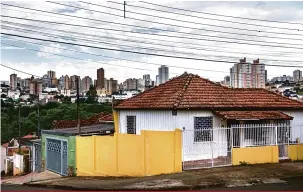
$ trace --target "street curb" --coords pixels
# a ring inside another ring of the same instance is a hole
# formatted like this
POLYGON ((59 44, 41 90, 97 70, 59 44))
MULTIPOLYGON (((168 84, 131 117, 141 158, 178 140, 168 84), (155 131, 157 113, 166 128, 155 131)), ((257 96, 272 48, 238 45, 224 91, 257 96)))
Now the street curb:
POLYGON ((179 186, 173 187, 153 188, 147 188, 143 189, 133 188, 81 188, 66 186, 51 185, 41 184, 36 184, 26 183, 22 185, 24 186, 35 187, 44 188, 48 188, 65 190, 84 191, 82 190, 89 191, 134 191, 166 191, 177 190, 175 191, 182 190, 195 190, 211 188, 222 187, 226 187, 226 185, 221 183, 214 184, 210 185, 206 185, 186 186, 179 186))

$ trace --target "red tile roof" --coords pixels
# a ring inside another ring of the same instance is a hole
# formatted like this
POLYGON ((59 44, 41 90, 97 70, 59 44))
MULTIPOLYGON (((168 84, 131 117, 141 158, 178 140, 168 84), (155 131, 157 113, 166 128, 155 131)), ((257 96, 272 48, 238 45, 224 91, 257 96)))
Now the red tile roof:
POLYGON ((299 102, 263 89, 251 88, 229 88, 215 83, 209 80, 200 77, 196 75, 184 73, 185 74, 172 79, 167 82, 131 98, 123 101, 113 108, 120 109, 228 109, 226 108, 235 110, 235 108, 246 109, 303 109, 303 103, 299 102))
MULTIPOLYGON (((8 148, 7 155, 8 156, 13 156, 13 154, 18 152, 19 150, 19 148, 17 147, 15 148, 8 148)), ((22 152, 26 154, 28 154, 30 150, 28 147, 24 146, 22 146, 21 149, 22 152)))
POLYGON ((24 136, 21 138, 28 139, 33 139, 38 138, 38 136, 29 134, 24 136))
POLYGON ((244 119, 249 120, 249 119, 268 120, 291 120, 294 118, 290 116, 279 111, 214 111, 215 114, 226 120, 239 120, 244 119))
MULTIPOLYGON (((91 117, 87 119, 81 119, 81 123, 80 121, 81 126, 89 126, 99 124, 105 121, 113 121, 113 117, 112 113, 102 112, 98 114, 91 117)), ((52 124, 54 129, 69 128, 77 127, 77 120, 54 120, 52 124)))

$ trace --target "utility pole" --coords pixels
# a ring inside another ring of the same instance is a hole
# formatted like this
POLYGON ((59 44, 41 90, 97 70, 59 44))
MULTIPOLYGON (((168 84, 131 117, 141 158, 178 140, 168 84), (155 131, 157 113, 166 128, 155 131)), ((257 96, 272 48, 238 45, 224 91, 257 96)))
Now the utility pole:
POLYGON ((77 123, 78 133, 80 136, 81 132, 80 121, 79 104, 79 78, 77 75, 76 79, 76 83, 77 95, 77 123))
POLYGON ((19 125, 18 130, 19 140, 18 138, 19 146, 19 154, 21 151, 21 127, 20 112, 20 103, 19 106, 19 110, 18 123, 19 125))
POLYGON ((37 124, 38 122, 37 129, 37 135, 39 139, 40 137, 40 115, 39 102, 39 93, 38 95, 38 99, 37 106, 38 112, 37 110, 38 114, 38 119, 37 117, 38 121, 37 124))

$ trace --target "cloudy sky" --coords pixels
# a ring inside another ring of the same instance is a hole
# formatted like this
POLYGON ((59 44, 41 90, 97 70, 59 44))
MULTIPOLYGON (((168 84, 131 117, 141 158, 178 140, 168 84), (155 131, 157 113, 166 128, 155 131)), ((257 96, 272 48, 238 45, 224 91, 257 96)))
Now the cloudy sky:
MULTIPOLYGON (((261 63, 281 65, 303 66, 303 2, 204 2, 200 1, 182 2, 162 2, 158 1, 154 3, 168 7, 162 7, 141 2, 133 2, 127 1, 125 19, 122 1, 108 2, 81 2, 55 1, 55 3, 47 2, 24 2, 2 1, 1 10, 1 31, 4 33, 70 43, 74 45, 23 38, 14 36, 1 35, 1 64, 42 77, 49 70, 55 70, 58 78, 62 75, 72 75, 89 76, 95 79, 97 68, 104 67, 106 79, 112 77, 121 81, 131 77, 140 78, 144 74, 150 74, 153 80, 157 73, 157 68, 161 65, 169 66, 170 78, 187 71, 215 81, 223 80, 224 76, 229 75, 229 68, 241 58, 246 57, 249 62, 260 57, 261 63), (198 58, 203 60, 195 60, 155 56, 125 52, 115 50, 133 51, 143 53, 183 57, 198 58), (185 11, 167 8, 173 7, 192 11, 185 11), (206 60, 227 61, 222 62, 204 61, 206 60), (254 20, 241 19, 237 17, 256 19, 254 20), (99 47, 98 49, 79 45, 99 47), (214 14, 225 15, 234 17, 219 16, 214 14)), ((269 78, 285 74, 290 75, 297 68, 267 67, 269 78)), ((28 75, 2 67, 0 80, 9 80, 9 75, 14 72, 23 78, 28 77, 28 75)))

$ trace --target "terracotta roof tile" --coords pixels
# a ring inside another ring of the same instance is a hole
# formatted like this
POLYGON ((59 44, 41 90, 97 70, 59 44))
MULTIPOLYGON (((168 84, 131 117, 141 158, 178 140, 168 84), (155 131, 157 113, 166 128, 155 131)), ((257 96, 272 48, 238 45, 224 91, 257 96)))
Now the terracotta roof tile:
POLYGON ((249 119, 268 120, 291 120, 294 118, 292 117, 279 111, 214 111, 214 113, 226 120, 234 120, 249 119))
MULTIPOLYGON (((113 121, 113 117, 112 113, 102 112, 98 114, 91 117, 87 119, 81 119, 81 123, 80 121, 81 126, 87 126, 99 124, 105 121, 113 121)), ((54 120, 52 124, 54 129, 69 128, 77 127, 77 120, 54 120)))
POLYGON ((38 136, 29 134, 22 137, 24 139, 33 139, 38 138, 38 136))
POLYGON ((222 86, 211 81, 200 77, 197 75, 189 74, 184 74, 172 79, 167 82, 131 98, 123 101, 114 108, 119 109, 193 109, 222 109, 231 108, 229 109, 242 108, 249 109, 253 108, 258 109, 262 108, 275 109, 285 109, 292 108, 303 109, 303 103, 288 98, 263 89, 249 88, 230 88, 222 86))
MULTIPOLYGON (((12 156, 19 151, 19 150, 18 146, 17 148, 8 148, 7 152, 7 156, 12 156)), ((30 150, 28 147, 26 147, 22 146, 21 149, 22 152, 28 154, 30 150)))

